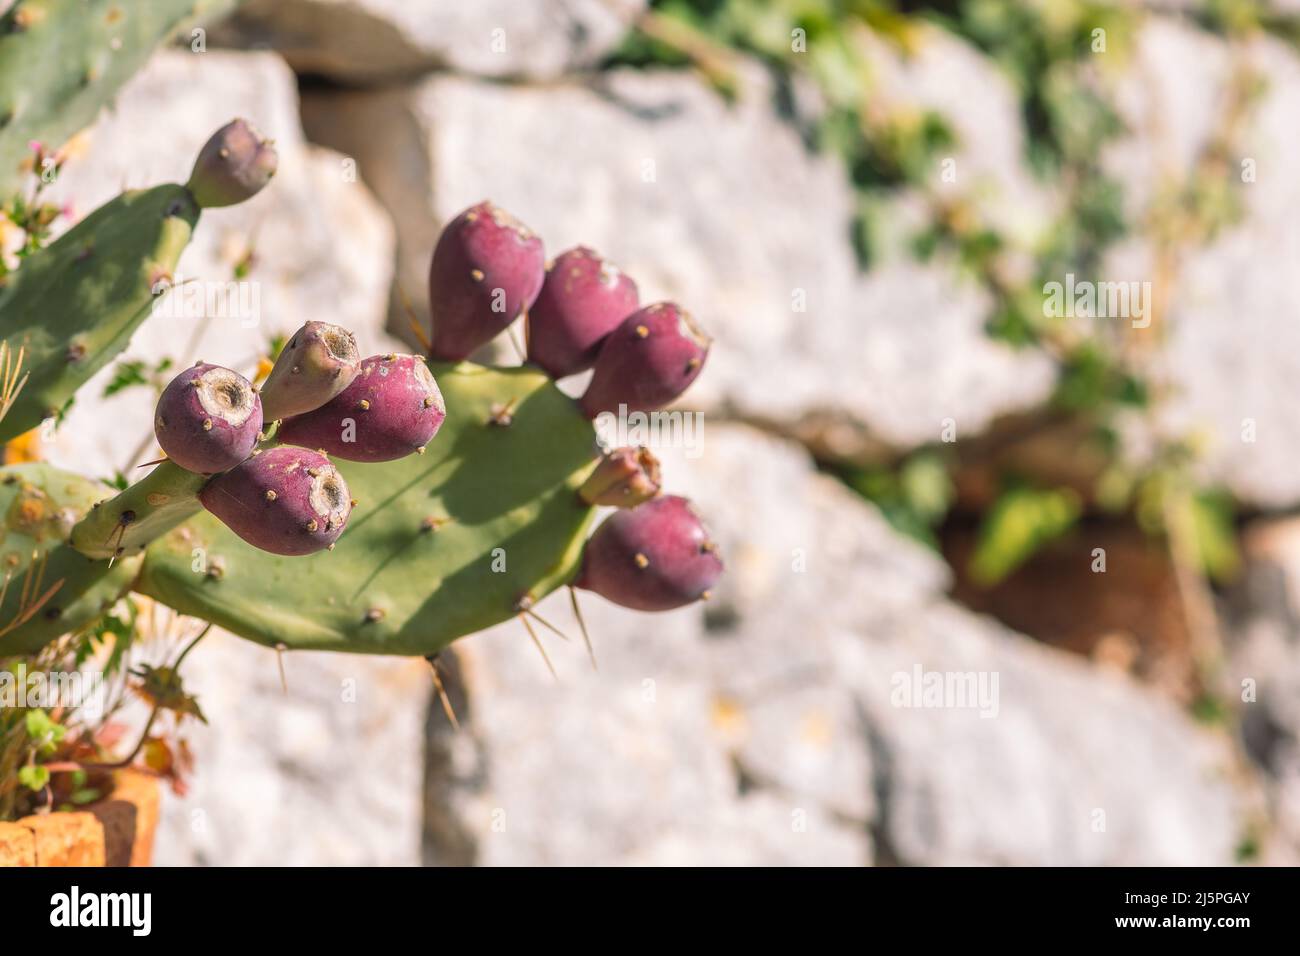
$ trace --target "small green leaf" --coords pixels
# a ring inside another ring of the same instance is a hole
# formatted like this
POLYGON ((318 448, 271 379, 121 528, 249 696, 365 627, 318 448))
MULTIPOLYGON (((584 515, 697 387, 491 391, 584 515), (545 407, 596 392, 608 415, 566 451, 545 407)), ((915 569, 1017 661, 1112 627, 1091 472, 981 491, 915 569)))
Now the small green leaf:
POLYGON ((145 366, 143 362, 138 360, 121 361, 116 365, 113 377, 105 387, 103 393, 103 397, 110 397, 130 387, 148 385, 149 381, 145 374, 145 366))
POLYGON ((20 784, 34 791, 39 791, 48 784, 50 777, 49 769, 42 765, 30 765, 19 769, 18 778, 20 784))
POLYGON ((1191 499, 1191 514, 1198 556, 1205 573, 1216 581, 1222 583, 1234 577, 1240 566, 1240 556, 1237 545, 1233 508, 1228 497, 1222 493, 1204 492, 1191 499))
POLYGON ((1208 725, 1223 725, 1231 718, 1231 710, 1228 704, 1222 697, 1207 692, 1194 699, 1189 708, 1194 719, 1201 723, 1208 725))
POLYGON ((912 457, 903 465, 899 477, 900 487, 904 501, 925 523, 933 525, 942 519, 950 507, 954 494, 952 481, 945 466, 937 455, 930 453, 921 453, 912 457))
POLYGON ((1030 558, 1043 545, 1067 532, 1077 520, 1081 512, 1081 503, 1076 492, 1068 488, 1046 490, 1018 487, 1004 491, 988 513, 980 530, 978 543, 969 565, 969 572, 976 583, 987 587, 999 582, 1030 558))
POLYGON ((48 739, 61 740, 64 732, 64 728, 52 720, 46 711, 38 709, 31 709, 25 715, 25 725, 28 736, 34 740, 41 741, 48 739))
POLYGON ((25 718, 25 726, 28 736, 33 742, 37 752, 43 756, 50 756, 55 752, 66 733, 66 728, 51 719, 45 711, 37 709, 26 711, 25 718))

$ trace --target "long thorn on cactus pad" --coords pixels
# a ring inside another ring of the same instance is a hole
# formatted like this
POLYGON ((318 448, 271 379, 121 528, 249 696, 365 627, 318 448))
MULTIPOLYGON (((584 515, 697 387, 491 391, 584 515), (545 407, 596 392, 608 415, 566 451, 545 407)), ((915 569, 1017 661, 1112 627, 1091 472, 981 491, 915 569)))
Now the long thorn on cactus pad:
POLYGON ((542 657, 553 678, 558 681, 558 676, 545 649, 524 612, 521 611, 518 615, 518 619, 522 622, 530 638, 542 657))
MULTIPOLYGON (((509 339, 518 359, 522 363, 527 362, 527 355, 525 347, 521 346, 513 326, 509 326, 506 330, 509 339)), ((525 312, 525 323, 528 318, 525 312)))
POLYGON ((567 642, 571 639, 559 629, 535 612, 534 607, 535 602, 531 595, 523 595, 516 604, 516 610, 529 616, 567 642))
POLYGON ((410 330, 422 348, 423 354, 428 355, 431 348, 431 343, 429 335, 422 326, 408 295, 399 282, 396 286, 396 290, 408 323, 410 330))
POLYGON ((440 671, 439 654, 434 654, 425 658, 430 665, 435 689, 439 697, 443 711, 454 731, 459 733, 461 729, 448 694, 445 688, 440 671))
POLYGON ((593 671, 598 671, 597 663, 593 645, 581 611, 576 588, 571 585, 567 589, 569 593, 572 609, 584 641, 592 667, 593 671))
POLYGON ((283 694, 287 695, 287 681, 284 660, 284 654, 287 649, 287 645, 282 642, 276 644, 275 650, 281 686, 283 694))

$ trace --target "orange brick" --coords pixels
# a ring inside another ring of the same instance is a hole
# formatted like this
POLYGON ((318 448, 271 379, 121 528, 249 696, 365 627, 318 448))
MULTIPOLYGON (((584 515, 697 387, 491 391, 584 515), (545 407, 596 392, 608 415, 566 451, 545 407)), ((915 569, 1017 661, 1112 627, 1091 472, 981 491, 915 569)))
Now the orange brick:
POLYGON ((28 828, 15 823, 0 822, 0 867, 32 867, 36 865, 34 836, 28 828))
POLYGON ((36 865, 42 867, 65 866, 103 866, 105 861, 104 830, 98 819, 89 812, 55 813, 23 818, 17 822, 32 832, 35 839, 36 865))
POLYGON ((160 809, 160 793, 157 778, 131 771, 118 772, 114 791, 110 797, 88 808, 103 826, 105 850, 105 865, 113 867, 124 866, 149 866, 152 858, 153 842, 160 809))

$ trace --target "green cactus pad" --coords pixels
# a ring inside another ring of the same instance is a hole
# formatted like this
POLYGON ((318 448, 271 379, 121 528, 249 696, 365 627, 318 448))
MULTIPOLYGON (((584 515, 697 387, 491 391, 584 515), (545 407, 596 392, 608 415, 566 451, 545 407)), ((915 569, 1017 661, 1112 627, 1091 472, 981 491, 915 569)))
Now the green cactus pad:
POLYGON ((141 556, 110 562, 91 560, 73 549, 65 542, 72 524, 95 503, 112 492, 104 485, 44 464, 24 464, 0 468, 0 581, 7 581, 0 616, 0 654, 34 652, 55 638, 90 623, 110 607, 129 588, 142 563, 141 556), (29 573, 35 553, 38 572, 29 573), (20 626, 12 626, 25 617, 20 626))
POLYGON ((18 0, 0 19, 0 196, 13 192, 23 184, 23 162, 32 156, 29 143, 36 140, 52 151, 93 121, 101 108, 111 102, 122 85, 143 65, 156 46, 195 18, 209 19, 234 7, 237 0, 150 0, 144 3, 121 0, 18 0))
POLYGON ((206 476, 190 473, 169 460, 158 465, 145 477, 111 499, 103 502, 72 528, 68 536, 71 544, 87 557, 100 559, 140 555, 151 541, 201 511, 198 493, 207 480, 206 476))
POLYGON ((15 353, 21 346, 25 353, 24 369, 31 377, 6 418, 0 424, 0 441, 8 441, 63 408, 79 387, 126 347, 134 330, 148 317, 158 283, 169 283, 199 215, 198 207, 184 187, 164 184, 148 190, 127 192, 107 203, 46 248, 32 255, 0 293, 0 336, 15 353))
POLYGON ((336 462, 358 504, 335 550, 306 557, 277 557, 252 548, 206 513, 161 537, 149 547, 137 589, 187 614, 210 620, 240 635, 269 646, 400 655, 433 655, 455 639, 512 618, 521 597, 541 598, 574 577, 592 512, 575 494, 595 461, 595 434, 591 425, 544 374, 529 368, 494 369, 465 363, 431 366, 446 400, 447 420, 424 454, 382 464, 336 462))

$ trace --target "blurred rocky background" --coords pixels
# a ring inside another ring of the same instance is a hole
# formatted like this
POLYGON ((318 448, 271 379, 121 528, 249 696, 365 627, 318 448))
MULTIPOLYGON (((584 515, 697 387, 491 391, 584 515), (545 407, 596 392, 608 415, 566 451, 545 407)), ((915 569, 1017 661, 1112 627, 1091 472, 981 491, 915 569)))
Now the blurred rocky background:
MULTIPOLYGON (((203 642, 186 667, 210 723, 189 735, 197 763, 184 794, 169 796, 156 857, 163 864, 1290 864, 1300 851, 1300 463, 1300 294, 1291 274, 1300 250, 1299 9, 1293 2, 1006 0, 476 0, 247 0, 227 19, 160 52, 98 123, 75 140, 55 191, 73 221, 122 188, 182 177, 208 131, 241 114, 275 139, 282 161, 274 186, 244 206, 210 212, 182 262, 182 278, 249 280, 258 293, 256 316, 151 317, 130 351, 38 446, 8 449, 111 478, 154 456, 143 431, 166 360, 199 357, 251 372, 276 339, 310 318, 348 324, 372 352, 428 320, 424 272, 440 226, 463 207, 489 197, 527 222, 555 253, 583 241, 635 276, 645 301, 673 297, 691 308, 716 338, 707 369, 682 406, 705 413, 701 450, 659 446, 669 490, 695 497, 723 546, 730 574, 706 606, 642 616, 583 597, 600 667, 593 673, 578 642, 550 647, 561 678, 554 682, 517 623, 460 642, 442 661, 460 732, 449 726, 425 662, 300 653, 276 655, 224 634, 203 642), (1138 283, 1126 313, 1051 308, 1051 283, 1138 283), (970 674, 995 690, 986 707, 925 706, 924 677, 970 674)), ((563 593, 540 611, 577 634, 563 593)))

